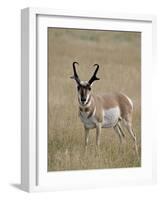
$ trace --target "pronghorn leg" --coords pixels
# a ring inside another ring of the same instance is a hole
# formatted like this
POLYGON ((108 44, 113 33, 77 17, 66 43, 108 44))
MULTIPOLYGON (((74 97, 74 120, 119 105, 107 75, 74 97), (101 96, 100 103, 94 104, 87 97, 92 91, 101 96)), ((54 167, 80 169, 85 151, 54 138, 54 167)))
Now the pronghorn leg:
POLYGON ((120 141, 121 144, 122 142, 121 132, 117 123, 113 128, 114 128, 115 132, 118 134, 120 141))
POLYGON ((84 126, 85 130, 85 150, 87 150, 87 147, 89 139, 89 129, 85 127, 84 126))
POLYGON ((127 121, 125 121, 125 125, 133 140, 134 141, 135 149, 137 156, 139 155, 138 152, 137 141, 136 136, 133 130, 131 122, 127 121))
POLYGON ((101 130, 101 123, 98 123, 97 127, 96 125, 96 142, 97 148, 100 144, 100 140, 101 130))
POLYGON ((120 131, 123 137, 125 137, 125 134, 122 128, 120 123, 118 122, 117 124, 120 131))
POLYGON ((100 154, 100 148, 99 147, 100 143, 101 129, 102 128, 101 123, 98 123, 96 127, 96 149, 95 147, 96 152, 96 156, 99 156, 100 154))

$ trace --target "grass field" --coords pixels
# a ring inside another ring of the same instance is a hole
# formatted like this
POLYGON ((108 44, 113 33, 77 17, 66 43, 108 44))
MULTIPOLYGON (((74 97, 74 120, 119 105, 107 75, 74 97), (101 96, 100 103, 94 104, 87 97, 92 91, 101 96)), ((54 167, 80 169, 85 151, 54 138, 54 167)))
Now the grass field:
POLYGON ((63 29, 48 28, 48 33, 48 171, 67 170, 110 168, 140 167, 141 161, 137 159, 134 151, 132 139, 126 131, 126 138, 120 147, 118 135, 111 129, 102 129, 101 140, 99 154, 96 150, 95 143, 96 134, 94 129, 90 131, 89 144, 87 152, 84 151, 84 132, 83 125, 78 116, 78 106, 75 82, 69 78, 73 74, 72 67, 73 60, 80 64, 77 70, 80 76, 81 80, 89 80, 93 72, 93 64, 97 63, 101 66, 97 75, 101 79, 93 84, 93 93, 101 93, 121 91, 130 97, 134 104, 133 127, 136 134, 140 157, 141 157, 141 33, 134 32, 98 31, 63 29))

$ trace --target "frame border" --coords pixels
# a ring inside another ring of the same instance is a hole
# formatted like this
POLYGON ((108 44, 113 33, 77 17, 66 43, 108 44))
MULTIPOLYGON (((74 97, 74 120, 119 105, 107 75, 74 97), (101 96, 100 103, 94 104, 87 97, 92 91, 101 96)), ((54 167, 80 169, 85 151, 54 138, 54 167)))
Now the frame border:
MULTIPOLYGON (((38 191, 42 191, 38 184, 38 178, 37 153, 38 149, 37 136, 38 138, 36 122, 37 118, 37 80, 37 69, 36 60, 37 54, 36 43, 37 39, 36 32, 37 24, 36 19, 37 15, 72 17, 79 18, 102 19, 134 21, 152 22, 152 53, 153 63, 155 66, 156 56, 156 16, 152 15, 119 14, 99 12, 76 11, 62 10, 55 10, 48 8, 26 8, 21 10, 21 189, 29 192, 38 191)), ((155 137, 154 135, 153 148, 153 183, 157 182, 156 181, 156 146, 155 137)), ((52 190, 52 188, 47 188, 47 190, 52 190)))

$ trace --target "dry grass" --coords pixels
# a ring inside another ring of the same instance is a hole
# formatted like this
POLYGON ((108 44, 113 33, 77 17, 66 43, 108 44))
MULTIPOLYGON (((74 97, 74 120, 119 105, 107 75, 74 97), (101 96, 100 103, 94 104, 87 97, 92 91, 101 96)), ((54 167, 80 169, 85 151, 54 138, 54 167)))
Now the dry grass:
POLYGON ((72 62, 77 60, 80 64, 78 71, 82 80, 88 80, 93 72, 93 68, 91 66, 95 63, 101 65, 98 76, 102 79, 93 85, 93 93, 103 93, 115 91, 121 91, 128 95, 133 100, 134 104, 133 126, 136 134, 140 155, 141 153, 141 51, 141 34, 139 33, 103 31, 97 31, 57 29, 49 28, 48 31, 48 113, 48 171, 65 170, 87 169, 108 168, 137 167, 141 165, 134 153, 132 140, 127 132, 126 139, 120 147, 118 137, 113 129, 103 129, 102 132, 100 149, 98 154, 95 148, 95 130, 90 130, 89 146, 86 154, 84 151, 84 134, 83 125, 78 116, 78 105, 76 93, 75 82, 69 78, 73 74, 72 67, 72 62))

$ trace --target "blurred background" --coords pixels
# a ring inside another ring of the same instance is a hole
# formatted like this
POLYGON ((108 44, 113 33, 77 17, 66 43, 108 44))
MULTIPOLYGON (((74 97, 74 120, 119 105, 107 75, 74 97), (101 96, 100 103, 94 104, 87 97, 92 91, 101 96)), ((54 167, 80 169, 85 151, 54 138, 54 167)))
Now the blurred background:
POLYGON ((73 74, 72 65, 74 61, 80 62, 77 71, 81 80, 89 80, 94 70, 93 64, 97 63, 101 66, 97 76, 101 79, 93 84, 93 93, 122 92, 131 98, 134 104, 133 124, 134 130, 137 136, 137 140, 141 156, 141 69, 141 33, 136 32, 103 31, 89 30, 48 28, 48 171, 63 170, 88 169, 105 168, 140 167, 140 160, 138 160, 134 152, 132 140, 126 132, 126 139, 123 144, 119 147, 119 139, 113 129, 103 129, 101 138, 100 155, 97 154, 95 148, 95 130, 90 131, 88 152, 84 153, 84 132, 83 125, 78 116, 78 107, 76 86, 75 82, 69 78, 73 74))

